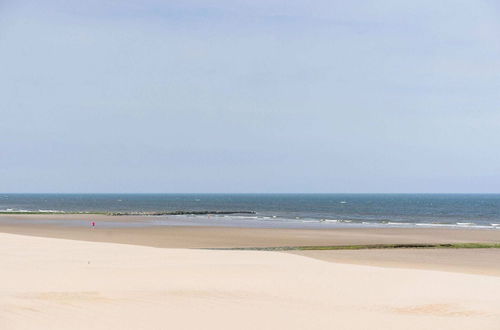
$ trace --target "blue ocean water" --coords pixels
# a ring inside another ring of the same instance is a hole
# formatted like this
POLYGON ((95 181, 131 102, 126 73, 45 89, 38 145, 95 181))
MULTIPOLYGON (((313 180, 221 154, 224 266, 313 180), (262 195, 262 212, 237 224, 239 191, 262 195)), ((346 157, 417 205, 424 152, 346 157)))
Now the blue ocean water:
POLYGON ((313 222, 393 225, 403 224, 425 225, 478 226, 500 229, 500 194, 0 194, 0 212, 25 211, 60 211, 69 212, 74 211, 89 212, 93 211, 126 212, 197 211, 256 211, 255 217, 244 215, 231 215, 232 221, 244 220, 246 221, 268 219, 302 222, 313 222))

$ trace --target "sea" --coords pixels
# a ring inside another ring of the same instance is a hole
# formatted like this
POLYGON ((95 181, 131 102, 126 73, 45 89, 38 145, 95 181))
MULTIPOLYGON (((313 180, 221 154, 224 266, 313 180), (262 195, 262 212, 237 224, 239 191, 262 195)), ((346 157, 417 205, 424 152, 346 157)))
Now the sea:
POLYGON ((260 227, 295 227, 304 228, 357 227, 442 227, 500 229, 500 194, 10 194, 0 194, 0 213, 19 213, 112 212, 132 213, 149 212, 243 212, 232 214, 194 215, 152 217, 154 225, 169 224, 205 225, 209 224, 260 227))

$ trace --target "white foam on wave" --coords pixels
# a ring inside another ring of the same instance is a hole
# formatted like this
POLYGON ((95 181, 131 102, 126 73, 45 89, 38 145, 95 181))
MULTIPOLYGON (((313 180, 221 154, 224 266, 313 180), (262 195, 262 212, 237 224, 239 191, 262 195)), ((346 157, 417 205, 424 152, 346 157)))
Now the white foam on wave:
POLYGON ((417 223, 414 225, 419 226, 427 226, 444 227, 455 227, 458 225, 454 224, 446 224, 430 223, 417 223))
MULTIPOLYGON (((413 224, 416 226, 437 227, 446 227, 459 228, 490 229, 500 229, 500 227, 497 227, 492 224, 490 225, 481 225, 473 223, 462 223, 450 224, 430 223, 417 223, 413 224)), ((497 225, 500 226, 500 224, 497 225)))
POLYGON ((0 210, 0 212, 18 213, 22 213, 35 212, 31 210, 18 209, 8 208, 6 209, 0 210))
MULTIPOLYGON (((237 219, 250 220, 255 220, 257 219, 262 220, 262 219, 256 216, 240 216, 238 217, 237 218, 237 219)), ((235 218, 234 216, 233 218, 235 218)))

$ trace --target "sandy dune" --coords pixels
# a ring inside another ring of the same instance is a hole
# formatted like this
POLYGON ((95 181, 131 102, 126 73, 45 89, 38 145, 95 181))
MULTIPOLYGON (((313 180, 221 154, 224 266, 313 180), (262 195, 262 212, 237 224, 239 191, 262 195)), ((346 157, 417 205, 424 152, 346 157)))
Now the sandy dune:
POLYGON ((273 252, 167 249, 119 244, 89 242, 0 234, 0 329, 455 329, 500 329, 500 277, 461 274, 432 271, 385 268, 330 263, 290 254, 273 252))
POLYGON ((290 251, 286 252, 331 262, 385 267, 406 268, 430 270, 438 270, 442 271, 486 275, 500 276, 500 249, 406 249, 383 249, 351 250, 328 250, 290 251))

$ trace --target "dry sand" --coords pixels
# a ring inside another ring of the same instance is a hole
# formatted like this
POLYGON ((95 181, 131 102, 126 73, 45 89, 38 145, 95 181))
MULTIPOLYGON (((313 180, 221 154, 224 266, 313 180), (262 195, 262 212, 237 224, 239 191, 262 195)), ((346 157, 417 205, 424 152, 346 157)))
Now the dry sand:
POLYGON ((500 249, 376 249, 374 250, 341 250, 321 251, 317 250, 311 251, 291 251, 287 252, 330 262, 385 267, 437 270, 452 272, 487 275, 496 276, 500 276, 500 249))
POLYGON ((332 263, 279 252, 193 250, 173 249, 0 234, 0 324, 2 329, 209 329, 451 329, 500 329, 500 277, 429 271, 373 267, 332 263))

